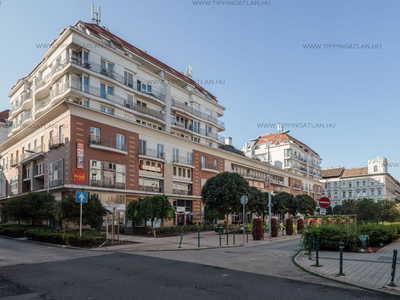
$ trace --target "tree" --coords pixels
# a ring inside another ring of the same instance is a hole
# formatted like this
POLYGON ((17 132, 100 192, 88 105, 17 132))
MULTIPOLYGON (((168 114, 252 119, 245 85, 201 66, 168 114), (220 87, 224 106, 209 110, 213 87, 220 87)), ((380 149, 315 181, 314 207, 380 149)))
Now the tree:
POLYGON ((285 192, 281 192, 273 196, 272 201, 272 213, 275 214, 283 214, 290 213, 291 215, 295 215, 297 211, 296 212, 296 208, 294 205, 294 197, 292 194, 285 192))
POLYGON ((333 209, 333 214, 337 215, 342 214, 343 214, 343 212, 342 205, 336 205, 333 209))
POLYGON ((327 209, 326 207, 326 214, 329 215, 333 214, 333 209, 331 205, 330 206, 329 205, 327 209))
POLYGON ((364 223, 370 221, 377 221, 379 216, 378 209, 379 209, 379 205, 372 199, 371 199, 364 198, 357 201, 357 218, 359 223, 364 223))
POLYGON ((377 219, 382 222, 396 222, 400 220, 400 213, 398 209, 398 205, 394 202, 388 200, 378 201, 378 214, 377 219))
POLYGON ((129 203, 126 213, 126 217, 130 220, 134 220, 134 221, 143 219, 151 221, 151 226, 152 234, 154 234, 154 221, 157 220, 164 222, 164 220, 173 219, 175 212, 174 208, 173 208, 165 195, 156 195, 156 196, 144 198, 142 201, 133 201, 129 203))
POLYGON ((266 212, 267 203, 267 199, 268 195, 267 194, 262 192, 257 188, 253 186, 250 189, 249 201, 247 205, 246 206, 246 210, 261 215, 266 212))
POLYGON ((220 220, 225 218, 225 215, 222 213, 221 213, 214 209, 210 209, 209 206, 205 206, 204 211, 204 219, 213 223, 216 220, 220 220))
POLYGON ((25 204, 25 198, 22 196, 17 196, 19 197, 12 198, 4 202, 4 203, 1 208, 3 214, 4 213, 6 217, 6 219, 13 221, 18 221, 18 224, 21 224, 21 221, 27 219, 27 212, 25 204))
POLYGON ((241 211, 241 207, 240 198, 244 195, 250 196, 251 192, 248 182, 240 175, 236 173, 227 172, 223 172, 207 180, 201 191, 202 201, 208 209, 212 211, 214 210, 226 216, 226 224, 228 224, 228 215, 232 213, 241 211))
POLYGON ((316 209, 316 202, 313 198, 306 194, 303 194, 295 196, 295 203, 296 211, 301 214, 308 215, 312 215, 315 213, 316 209))
MULTIPOLYGON (((107 212, 106 208, 103 205, 97 197, 91 196, 87 203, 82 203, 82 221, 83 225, 88 225, 91 227, 96 227, 100 226, 103 222, 103 216, 105 216, 107 212)), ((59 202, 59 209, 62 220, 68 221, 78 225, 80 224, 80 203, 75 202, 75 195, 69 194, 59 202)))
POLYGON ((342 213, 345 214, 356 214, 357 212, 358 207, 357 206, 357 200, 353 199, 347 199, 343 201, 341 205, 342 205, 342 213))

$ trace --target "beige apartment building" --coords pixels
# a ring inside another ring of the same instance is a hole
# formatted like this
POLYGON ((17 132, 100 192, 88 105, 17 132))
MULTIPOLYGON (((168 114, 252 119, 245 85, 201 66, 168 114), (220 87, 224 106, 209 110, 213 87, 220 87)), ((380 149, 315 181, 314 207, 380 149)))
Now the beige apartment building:
MULTIPOLYGON (((0 145, 0 203, 14 196, 32 191, 49 192, 59 199, 69 193, 79 190, 97 196, 105 206, 115 202, 117 211, 122 213, 121 221, 128 231, 145 225, 125 222, 125 210, 128 203, 150 195, 165 194, 177 211, 177 218, 169 224, 179 225, 202 220, 201 188, 207 179, 225 171, 239 172, 252 185, 264 190, 268 164, 219 148, 226 140, 219 134, 225 130, 224 123, 219 120, 225 109, 211 93, 186 76, 111 33, 106 29, 95 24, 79 21, 74 25, 63 29, 41 61, 27 76, 19 80, 8 94, 12 108, 9 119, 13 123, 6 141, 0 145)), ((293 182, 302 183, 303 176, 272 165, 271 173, 274 192, 293 190, 293 182)))

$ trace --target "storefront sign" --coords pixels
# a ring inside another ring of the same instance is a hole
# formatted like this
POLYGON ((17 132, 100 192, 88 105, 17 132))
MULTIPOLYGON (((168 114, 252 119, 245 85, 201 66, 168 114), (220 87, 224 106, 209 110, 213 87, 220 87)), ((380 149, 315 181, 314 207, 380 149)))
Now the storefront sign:
POLYGON ((84 144, 80 142, 77 142, 77 167, 78 169, 82 169, 84 168, 83 164, 84 156, 84 144))
POLYGON ((74 170, 73 173, 73 182, 78 183, 86 183, 86 173, 87 172, 83 171, 74 170))

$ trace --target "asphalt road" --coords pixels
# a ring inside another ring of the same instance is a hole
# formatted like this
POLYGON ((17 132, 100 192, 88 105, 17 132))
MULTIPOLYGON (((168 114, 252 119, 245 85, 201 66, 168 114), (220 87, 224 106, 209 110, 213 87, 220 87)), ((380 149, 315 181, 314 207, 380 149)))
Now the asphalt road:
POLYGON ((256 246, 214 250, 169 252, 158 252, 142 254, 124 253, 108 253, 104 252, 66 249, 0 238, 0 297, 7 299, 215 299, 247 299, 260 297, 262 299, 367 299, 395 299, 395 297, 332 283, 305 273, 293 265, 290 259, 297 250, 297 241, 285 241, 256 246), (262 274, 261 269, 268 270, 272 275, 262 274), (238 263, 231 266, 232 260, 238 263), (215 264, 211 261, 220 261, 215 264), (237 268, 241 265, 242 269, 237 268))

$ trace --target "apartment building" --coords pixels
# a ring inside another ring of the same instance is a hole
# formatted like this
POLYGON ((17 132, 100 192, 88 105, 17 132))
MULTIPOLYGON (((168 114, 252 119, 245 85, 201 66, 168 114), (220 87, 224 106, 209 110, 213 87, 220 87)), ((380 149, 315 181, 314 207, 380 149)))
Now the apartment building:
MULTIPOLYGON (((31 191, 49 192, 59 199, 72 192, 79 190, 97 196, 105 206, 123 214, 121 221, 128 231, 145 226, 141 222, 134 224, 125 221, 125 210, 128 203, 151 195, 165 194, 177 212, 176 219, 165 225, 179 225, 202 220, 201 188, 208 178, 225 171, 238 172, 252 185, 264 190, 267 171, 266 163, 221 149, 225 139, 219 134, 226 128, 219 118, 223 115, 225 108, 219 104, 215 96, 188 77, 113 34, 106 29, 95 24, 79 21, 74 25, 62 30, 59 37, 45 53, 40 63, 25 77, 18 81, 8 94, 12 108, 9 119, 12 123, 7 140, 0 145, 0 203, 11 197, 31 191)), ((291 173, 284 169, 272 166, 270 188, 274 191, 301 192, 302 175, 291 173)))
POLYGON ((400 183, 393 176, 388 173, 388 163, 386 158, 380 158, 378 157, 367 161, 369 166, 361 168, 353 168, 347 169, 343 167, 333 168, 328 168, 322 171, 323 195, 329 198, 332 206, 341 205, 343 200, 348 199, 354 199, 369 198, 378 201, 386 199, 393 201, 400 201, 400 183))
MULTIPOLYGON (((322 187, 320 182, 321 176, 320 168, 321 159, 317 152, 298 140, 286 133, 277 132, 273 134, 267 134, 253 139, 251 144, 246 143, 242 150, 247 157, 257 159, 262 162, 268 162, 268 142, 270 146, 270 158, 271 164, 277 169, 289 172, 288 181, 289 192, 295 195, 306 193, 318 201, 322 194, 322 187)), ((276 178, 271 174, 271 181, 274 185, 270 188, 276 189, 276 178)))

